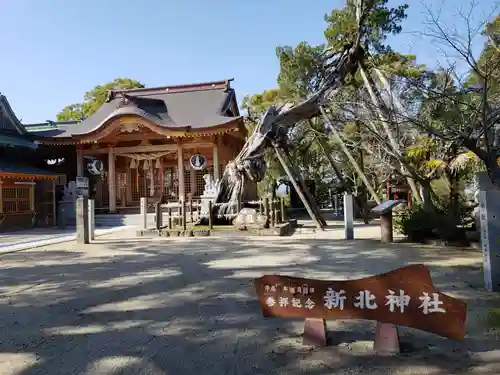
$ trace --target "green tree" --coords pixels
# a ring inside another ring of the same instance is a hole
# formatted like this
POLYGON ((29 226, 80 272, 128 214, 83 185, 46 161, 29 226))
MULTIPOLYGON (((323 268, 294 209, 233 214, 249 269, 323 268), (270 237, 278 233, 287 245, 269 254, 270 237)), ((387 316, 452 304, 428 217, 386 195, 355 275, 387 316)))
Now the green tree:
POLYGON ((84 95, 84 99, 82 103, 71 104, 63 108, 57 115, 57 120, 59 121, 82 120, 90 116, 97 111, 97 109, 105 103, 109 90, 116 89, 126 89, 141 88, 145 87, 143 84, 136 80, 128 78, 117 78, 103 85, 98 85, 84 95))
MULTIPOLYGON (((361 32, 362 37, 361 44, 368 52, 384 53, 392 50, 385 42, 390 34, 396 35, 402 31, 401 21, 407 17, 406 12, 409 5, 405 4, 392 8, 387 6, 389 0, 365 0, 364 5, 365 9, 369 9, 366 19, 364 20, 361 32)), ((341 50, 347 43, 354 43, 357 36, 358 26, 356 19, 356 0, 347 0, 346 6, 341 9, 334 9, 330 15, 325 16, 325 20, 328 24, 325 34, 329 45, 336 50, 341 50)))
POLYGON ((303 99, 313 92, 317 90, 321 79, 321 73, 322 55, 325 45, 312 46, 305 42, 301 42, 294 48, 290 46, 278 46, 276 50, 276 54, 280 62, 280 71, 277 80, 281 95, 289 100, 295 101, 303 99))

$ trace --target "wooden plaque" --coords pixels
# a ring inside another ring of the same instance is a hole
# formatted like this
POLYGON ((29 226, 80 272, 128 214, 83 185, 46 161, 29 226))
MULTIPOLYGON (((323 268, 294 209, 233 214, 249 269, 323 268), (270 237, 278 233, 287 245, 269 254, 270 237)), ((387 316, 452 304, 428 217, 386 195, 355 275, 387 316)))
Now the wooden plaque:
POLYGON ((419 264, 407 266, 382 274, 357 280, 339 281, 318 280, 275 275, 268 275, 255 279, 254 283, 264 317, 307 318, 319 318, 327 320, 346 319, 364 319, 406 326, 423 330, 448 338, 459 340, 464 339, 467 308, 466 303, 441 293, 434 288, 428 267, 419 264))

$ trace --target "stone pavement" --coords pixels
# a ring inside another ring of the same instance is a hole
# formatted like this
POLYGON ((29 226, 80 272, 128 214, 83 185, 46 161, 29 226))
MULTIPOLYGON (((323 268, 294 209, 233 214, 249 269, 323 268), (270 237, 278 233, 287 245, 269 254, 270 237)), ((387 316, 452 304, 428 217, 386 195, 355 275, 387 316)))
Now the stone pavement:
MULTIPOLYGON (((384 245, 369 239, 343 242, 341 229, 317 233, 305 233, 283 238, 134 238, 132 232, 121 232, 98 238, 94 244, 81 246, 71 243, 0 255, 2 270, 0 277, 0 322, 3 333, 0 339, 0 375, 70 374, 85 375, 143 375, 304 374, 320 375, 327 374, 500 374, 500 341, 495 337, 484 333, 484 315, 488 307, 499 302, 494 294, 483 292, 479 251, 398 244, 384 245), (431 267, 435 285, 445 292, 466 300, 469 304, 468 338, 463 342, 454 342, 411 329, 400 329, 407 353, 392 358, 374 357, 369 350, 374 336, 374 323, 362 321, 328 321, 333 346, 317 349, 301 346, 302 321, 281 319, 264 319, 261 315, 252 286, 252 279, 266 273, 278 273, 309 277, 345 279, 380 273, 407 264, 424 262, 431 267)), ((356 238, 373 238, 379 232, 373 227, 357 227, 356 238)))
MULTIPOLYGON (((69 229, 47 228, 38 228, 34 229, 0 233, 0 254, 10 252, 35 248, 48 245, 74 241, 76 240, 76 232, 75 228, 69 229)), ((97 228, 95 232, 96 237, 115 232, 125 230, 129 230, 133 227, 127 226, 116 226, 118 227, 97 228)))

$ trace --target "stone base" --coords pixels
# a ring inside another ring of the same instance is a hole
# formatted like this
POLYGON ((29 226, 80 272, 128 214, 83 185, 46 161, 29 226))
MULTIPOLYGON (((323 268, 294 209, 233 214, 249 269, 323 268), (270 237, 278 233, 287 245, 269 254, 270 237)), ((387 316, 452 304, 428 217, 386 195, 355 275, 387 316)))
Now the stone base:
POLYGON ((324 319, 312 318, 306 318, 304 324, 303 343, 304 345, 321 346, 327 346, 327 335, 326 322, 324 319))
POLYGON ((374 352, 378 355, 390 356, 400 354, 400 346, 398 333, 397 328, 394 324, 377 322, 375 342, 374 343, 374 352))
POLYGON ((273 227, 261 229, 255 228, 248 228, 246 232, 250 235, 263 236, 285 236, 293 234, 296 224, 295 220, 295 224, 288 222, 278 224, 273 227))
POLYGON ((189 229, 185 230, 179 229, 171 229, 163 228, 159 230, 155 229, 139 230, 135 233, 137 237, 158 237, 156 236, 165 237, 195 237, 210 236, 212 231, 205 229, 199 229, 201 230, 193 229, 189 229))

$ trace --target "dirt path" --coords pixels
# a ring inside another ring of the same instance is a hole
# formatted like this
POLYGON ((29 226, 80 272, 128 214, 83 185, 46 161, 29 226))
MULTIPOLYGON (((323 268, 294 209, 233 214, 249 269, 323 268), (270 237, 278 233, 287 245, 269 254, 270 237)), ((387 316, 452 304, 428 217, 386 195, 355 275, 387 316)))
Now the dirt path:
MULTIPOLYGON (((123 233, 111 235, 87 246, 64 244, 0 256, 2 271, 0 275, 0 321, 3 331, 0 341, 0 375, 67 374, 179 375, 192 374, 375 374, 500 374, 500 341, 491 335, 485 335, 484 317, 488 308, 499 302, 497 296, 483 291, 479 252, 396 244, 385 247, 372 240, 341 241, 342 230, 334 230, 319 234, 305 233, 286 238, 246 239, 241 238, 137 239, 123 233), (383 272, 408 264, 423 262, 430 265, 435 284, 441 291, 466 300, 469 305, 468 339, 459 343, 410 329, 400 330, 406 353, 394 358, 373 357, 370 350, 374 334, 372 322, 328 322, 333 347, 318 349, 301 346, 302 322, 279 319, 264 319, 260 314, 250 280, 265 273, 279 273, 319 278, 355 278, 383 272)), ((356 228, 357 237, 373 238, 377 231, 372 228, 356 228)))

